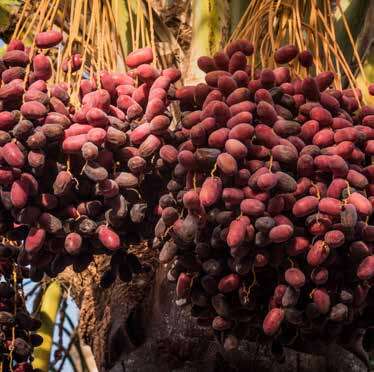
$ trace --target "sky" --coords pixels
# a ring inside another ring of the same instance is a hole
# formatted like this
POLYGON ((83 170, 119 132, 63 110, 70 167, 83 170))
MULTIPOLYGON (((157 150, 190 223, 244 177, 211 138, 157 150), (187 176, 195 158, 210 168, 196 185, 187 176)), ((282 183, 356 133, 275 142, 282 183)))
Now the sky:
MULTIPOLYGON (((79 317, 79 310, 74 301, 70 298, 68 298, 67 303, 67 313, 69 317, 72 321, 75 327, 78 323, 79 317)), ((32 295, 27 301, 26 305, 29 312, 32 312, 33 304, 35 299, 35 295, 32 295)), ((25 294, 37 283, 31 282, 28 280, 24 284, 25 294)), ((73 368, 71 366, 68 361, 66 361, 63 368, 62 372, 73 372, 73 368)), ((67 347, 70 341, 69 336, 64 333, 62 341, 65 348, 67 347)), ((54 342, 58 342, 59 336, 58 327, 55 327, 54 334, 53 338, 54 342)), ((54 360, 54 352, 58 348, 54 346, 52 349, 51 356, 50 360, 54 360)), ((64 327, 71 330, 71 327, 65 319, 64 327)), ((56 320, 56 323, 59 324, 60 320, 59 314, 56 320)), ((59 365, 57 363, 57 368, 59 365)))

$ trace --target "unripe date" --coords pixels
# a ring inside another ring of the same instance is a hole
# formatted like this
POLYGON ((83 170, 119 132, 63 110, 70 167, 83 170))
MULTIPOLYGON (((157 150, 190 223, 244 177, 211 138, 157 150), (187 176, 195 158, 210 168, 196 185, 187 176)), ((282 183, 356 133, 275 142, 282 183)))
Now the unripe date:
POLYGON ((266 124, 268 125, 272 125, 276 122, 278 118, 277 113, 275 109, 272 105, 265 101, 262 101, 258 103, 257 108, 257 114, 261 121, 266 124))
POLYGON ((34 254, 38 252, 43 246, 46 238, 46 233, 44 229, 32 227, 29 232, 26 238, 25 243, 25 250, 29 253, 34 254))
POLYGON ((78 134, 80 135, 75 135, 67 138, 63 141, 62 146, 63 151, 68 154, 71 154, 80 152, 83 146, 87 141, 87 134, 78 134))
POLYGON ((336 199, 340 199, 342 191, 347 187, 347 181, 341 178, 336 178, 334 179, 333 179, 328 188, 326 193, 328 197, 336 199))
POLYGON ((342 204, 340 200, 334 198, 328 197, 324 198, 323 198, 319 201, 318 208, 320 212, 328 214, 334 216, 338 216, 341 212, 342 208, 342 204))
POLYGON ((18 168, 22 168, 24 166, 25 162, 25 156, 17 145, 17 144, 13 142, 10 142, 5 144, 2 148, 1 154, 4 159, 10 166, 18 168))
POLYGON ((305 277, 304 273, 300 270, 296 268, 291 268, 285 271, 285 279, 287 283, 291 286, 296 289, 298 289, 304 286, 305 284, 305 277))
POLYGON ((274 55, 274 59, 277 63, 282 64, 288 63, 298 55, 298 48, 294 45, 290 44, 280 48, 276 51, 274 55))
POLYGON ((237 173, 238 169, 238 167, 237 162, 233 156, 228 153, 223 153, 217 156, 217 166, 223 174, 230 176, 231 176, 237 173))
POLYGON ((218 288, 220 292, 225 293, 233 292, 233 291, 237 290, 240 286, 241 281, 239 276, 235 274, 229 274, 221 279, 218 284, 218 288))
POLYGON ((241 189, 235 188, 224 188, 222 194, 222 200, 225 202, 230 204, 231 205, 239 205, 240 203, 244 198, 244 193, 241 189))
POLYGON ((256 183, 258 188, 262 191, 268 191, 272 189, 277 185, 278 181, 278 175, 273 173, 268 172, 270 173, 265 173, 259 176, 256 183))
POLYGON ((273 146, 272 153, 274 160, 278 161, 285 164, 296 164, 296 163, 298 159, 298 155, 297 150, 289 146, 283 145, 278 145, 274 147, 273 146))
POLYGON ((264 333, 268 336, 272 336, 277 333, 280 328, 285 316, 284 311, 283 309, 277 308, 272 308, 267 314, 263 322, 263 329, 264 333))
POLYGON ((246 141, 250 140, 254 132, 254 130, 253 126, 249 124, 242 123, 234 126, 230 131, 228 137, 230 139, 236 139, 240 141, 245 143, 246 141))
POLYGON ((244 216, 241 217, 231 222, 229 228, 227 238, 227 243, 230 248, 232 248, 240 246, 243 242, 245 238, 247 229, 246 229, 250 222, 248 218, 244 216))
POLYGON ((357 189, 364 189, 369 185, 369 181, 368 180, 364 175, 357 171, 353 169, 350 169, 348 172, 347 176, 347 180, 351 186, 357 189))
POLYGON ((357 192, 353 192, 355 193, 350 194, 347 199, 347 202, 353 205, 356 209, 358 213, 363 215, 370 216, 373 212, 373 207, 369 200, 361 194, 357 192))
POLYGON ((296 236, 289 242, 288 242, 286 250, 288 255, 293 256, 295 256, 306 252, 309 248, 310 244, 309 240, 305 237, 300 236, 296 236))
POLYGON ((317 289, 313 290, 312 297, 313 301, 316 306, 317 310, 322 314, 326 314, 329 312, 331 304, 330 296, 329 295, 325 289, 315 288, 317 289))
POLYGON ((85 160, 92 160, 97 158, 98 156, 99 151, 97 146, 94 144, 90 142, 86 142, 82 147, 81 152, 82 150, 82 155, 85 160))
POLYGON ((315 79, 310 77, 307 77, 302 81, 301 90, 304 96, 311 101, 319 102, 320 98, 320 91, 317 83, 315 79))
POLYGON ((330 247, 324 241, 320 240, 318 240, 313 244, 308 252, 307 257, 307 262, 308 262, 310 266, 317 266, 321 264, 326 260, 330 253, 330 247))
POLYGON ((287 224, 281 224, 279 225, 274 227, 270 230, 269 234, 269 238, 272 242, 277 243, 282 243, 288 241, 292 236, 294 231, 293 227, 287 224))
POLYGON ((374 275, 374 256, 369 256, 365 258, 364 258, 362 262, 360 264, 357 269, 357 277, 361 280, 370 280, 374 275))
POLYGON ((230 132, 228 128, 221 128, 216 130, 211 133, 210 134, 208 138, 208 143, 210 147, 214 148, 218 148, 220 149, 224 147, 227 140, 230 132))
POLYGON ((47 112, 48 112, 47 108, 43 104, 38 101, 29 101, 24 103, 21 107, 21 112, 23 116, 27 119, 33 120, 42 118, 42 117, 46 116, 47 112))
POLYGON ((324 239, 327 245, 332 248, 336 248, 342 246, 345 242, 345 237, 343 232, 339 230, 333 230, 329 231, 325 234, 324 239))
POLYGON ((142 64, 150 63, 153 61, 153 57, 152 48, 148 47, 138 49, 132 52, 126 57, 125 62, 127 66, 131 68, 135 68, 141 65, 142 64))
POLYGON ((228 330, 233 327, 231 326, 233 325, 231 320, 228 320, 222 317, 218 316, 214 318, 212 324, 212 328, 217 331, 224 331, 228 330))
POLYGON ((140 146, 139 149, 139 155, 145 158, 149 157, 155 153, 159 148, 161 146, 161 142, 159 138, 151 134, 150 134, 140 146))
POLYGON ((98 237, 99 241, 103 244, 104 247, 110 250, 114 251, 120 248, 120 239, 118 235, 118 234, 108 227, 104 226, 100 226, 98 229, 98 237))
POLYGON ((222 192, 222 180, 217 177, 208 177, 204 182, 201 189, 200 194, 200 198, 201 204, 205 207, 210 207, 220 199, 222 192))
POLYGON ((343 209, 340 215, 341 222, 343 226, 348 228, 352 228, 356 225, 358 217, 356 207, 352 204, 346 204, 343 209))
POLYGON ((26 180, 20 179, 14 181, 11 188, 10 195, 11 201, 13 206, 20 209, 24 207, 27 203, 29 195, 30 189, 29 184, 26 180))
POLYGON ((297 217, 303 217, 309 215, 313 213, 317 210, 319 203, 319 199, 313 196, 306 196, 296 201, 292 209, 293 214, 297 217))
POLYGON ((65 240, 64 245, 65 251, 71 255, 75 255, 80 253, 82 245, 82 236, 77 233, 74 232, 67 234, 65 240))
POLYGON ((73 177, 71 173, 66 171, 61 171, 57 176, 53 184, 53 189, 54 193, 56 196, 60 196, 65 194, 69 192, 72 185, 74 181, 73 182, 73 177))
POLYGON ((53 30, 49 31, 43 32, 41 32, 36 35, 35 42, 37 47, 39 48, 46 49, 55 46, 61 42, 63 38, 61 32, 53 30))
POLYGON ((262 216, 265 210, 265 206, 264 203, 259 200, 255 199, 245 199, 241 202, 240 207, 240 211, 241 209, 242 213, 248 216, 262 216))
POLYGON ((311 279, 315 285, 322 285, 326 283, 328 280, 329 273, 326 267, 318 267, 316 269, 315 267, 311 273, 311 279))

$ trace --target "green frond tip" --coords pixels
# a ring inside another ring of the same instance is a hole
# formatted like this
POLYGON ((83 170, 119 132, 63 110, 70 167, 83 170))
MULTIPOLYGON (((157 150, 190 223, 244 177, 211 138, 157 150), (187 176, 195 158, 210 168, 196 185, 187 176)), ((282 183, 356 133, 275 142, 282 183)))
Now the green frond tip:
POLYGON ((43 343, 34 350, 34 356, 33 367, 42 371, 45 372, 49 371, 49 365, 50 355, 53 343, 53 332, 62 296, 62 289, 60 285, 57 281, 54 281, 49 284, 42 297, 39 316, 42 323, 41 327, 37 333, 43 337, 43 343))
MULTIPOLYGON (((363 26, 370 1, 368 0, 351 0, 347 3, 343 4, 342 8, 351 32, 354 41, 359 34, 363 26)), ((350 42, 339 10, 337 8, 336 13, 337 20, 336 25, 336 38, 342 50, 347 61, 351 61, 353 54, 353 49, 350 42)))
POLYGON ((239 22, 246 10, 249 4, 250 0, 231 0, 229 4, 230 4, 230 35, 232 34, 239 22))
POLYGON ((198 1, 194 0, 192 5, 193 19, 193 31, 196 41, 199 42, 202 54, 208 55, 212 55, 216 52, 221 49, 222 45, 223 22, 228 15, 228 10, 224 1, 216 0, 208 0, 198 1))
POLYGON ((111 4, 116 22, 116 26, 120 39, 123 52, 126 55, 132 51, 132 47, 131 30, 129 20, 128 6, 127 3, 128 0, 111 0, 111 4))
POLYGON ((185 82, 192 84, 203 80, 204 75, 202 71, 197 68, 196 62, 199 57, 205 55, 212 56, 224 46, 226 42, 230 25, 229 24, 229 8, 227 0, 192 0, 192 35, 190 53, 190 64, 185 82))

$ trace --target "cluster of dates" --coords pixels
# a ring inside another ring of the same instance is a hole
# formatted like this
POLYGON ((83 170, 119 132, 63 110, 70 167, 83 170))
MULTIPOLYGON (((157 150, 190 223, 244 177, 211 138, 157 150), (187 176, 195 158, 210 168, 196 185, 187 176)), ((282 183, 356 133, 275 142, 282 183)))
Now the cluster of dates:
MULTIPOLYGON (((71 105, 71 87, 65 83, 49 84, 53 71, 47 49, 57 46, 62 40, 61 32, 49 31, 37 34, 35 40, 37 53, 32 57, 21 41, 12 40, 1 60, 2 72, 0 124, 0 170, 1 232, 5 235, 17 229, 18 241, 22 245, 18 252, 18 264, 24 266, 31 265, 30 278, 40 280, 45 273, 53 278, 68 265, 73 265, 74 271, 82 271, 92 260, 93 254, 112 254, 112 263, 102 279, 102 286, 109 286, 117 276, 126 282, 142 268, 136 256, 127 252, 125 244, 147 234, 153 214, 152 199, 157 200, 157 190, 162 183, 161 173, 155 171, 162 160, 159 154, 165 144, 173 138, 169 130, 171 116, 167 109, 174 93, 172 85, 180 78, 180 72, 174 68, 159 70, 152 66, 153 57, 152 48, 143 48, 128 55, 125 62, 131 70, 127 73, 102 72, 99 77, 81 80, 79 93, 80 107, 71 105)), ((81 66, 80 56, 76 53, 71 59, 62 63, 62 70, 74 72, 81 66)))
POLYGON ((1 272, 4 280, 0 282, 0 363, 4 371, 11 370, 15 372, 30 372, 34 370, 31 365, 33 348, 42 344, 42 337, 35 333, 40 326, 40 321, 30 316, 26 308, 22 293, 21 283, 23 278, 28 277, 28 269, 18 267, 10 262, 15 258, 17 254, 14 247, 3 243, 0 247, 0 262, 1 272))
MULTIPOLYGON (((332 90, 334 73, 325 72, 303 79, 293 77, 287 66, 252 71, 246 60, 254 51, 249 41, 237 40, 228 45, 225 51, 198 60, 198 65, 205 73, 206 82, 178 89, 175 94, 184 112, 181 124, 175 134, 177 144, 166 149, 166 160, 172 168, 172 177, 167 186, 169 192, 160 198, 158 211, 160 218, 156 226, 154 245, 160 247, 160 263, 170 263, 169 280, 176 281, 177 304, 191 303, 191 313, 202 324, 210 326, 226 338, 225 347, 231 348, 237 345, 237 337, 249 336, 255 328, 276 345, 296 345, 304 340, 335 340, 339 342, 356 341, 361 336, 355 331, 373 326, 371 313, 374 304, 371 286, 374 275, 374 226, 370 226, 374 199, 374 165, 370 164, 374 151, 374 107, 361 106, 361 95, 358 89, 332 90)), ((313 64, 313 55, 307 51, 300 52, 294 45, 286 45, 275 52, 274 59, 279 66, 297 59, 307 69, 313 64)))

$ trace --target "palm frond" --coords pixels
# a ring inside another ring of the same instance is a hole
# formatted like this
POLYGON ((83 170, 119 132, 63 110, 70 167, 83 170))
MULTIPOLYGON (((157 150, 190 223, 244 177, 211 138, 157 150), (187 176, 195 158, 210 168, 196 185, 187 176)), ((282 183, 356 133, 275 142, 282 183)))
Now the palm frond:
POLYGON ((43 371, 47 371, 49 366, 50 354, 52 348, 53 330, 55 325, 62 294, 62 290, 57 281, 52 281, 43 294, 41 301, 39 316, 42 323, 41 327, 38 331, 38 334, 43 337, 43 343, 35 349, 33 365, 34 369, 38 368, 43 371))
POLYGON ((342 15, 343 13, 349 26, 353 39, 356 41, 363 28, 365 17, 368 15, 374 16, 367 10, 371 2, 370 0, 350 0, 344 8, 341 4, 342 13, 337 8, 336 15, 336 36, 345 58, 349 61, 351 60, 353 52, 353 46, 352 46, 345 28, 343 19, 342 15))
POLYGON ((192 36, 188 70, 186 76, 188 77, 186 83, 190 84, 194 84, 203 80, 205 74, 198 68, 196 63, 198 58, 203 55, 212 55, 223 47, 226 42, 229 31, 229 7, 227 1, 217 0, 192 0, 192 36))
POLYGON ((241 18, 247 8, 249 4, 250 0, 231 0, 230 3, 230 34, 233 33, 241 18))

